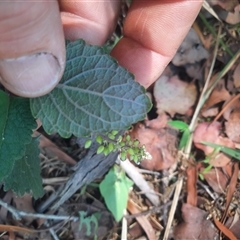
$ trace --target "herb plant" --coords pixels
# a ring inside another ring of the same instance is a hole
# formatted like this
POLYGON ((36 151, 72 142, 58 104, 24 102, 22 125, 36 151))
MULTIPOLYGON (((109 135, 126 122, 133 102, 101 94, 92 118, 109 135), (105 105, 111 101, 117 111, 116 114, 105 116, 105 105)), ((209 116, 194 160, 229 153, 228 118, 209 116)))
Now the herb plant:
POLYGON ((127 130, 131 125, 143 119, 151 107, 151 103, 145 92, 144 88, 134 81, 134 76, 121 66, 100 47, 87 45, 83 40, 78 40, 74 42, 67 41, 66 44, 67 51, 66 66, 64 74, 61 80, 54 90, 45 96, 29 99, 17 97, 0 90, 0 179, 4 184, 5 190, 11 189, 21 196, 26 192, 32 193, 35 198, 39 197, 44 193, 41 184, 38 143, 38 139, 32 137, 32 131, 37 125, 35 120, 39 118, 46 133, 50 134, 58 132, 62 137, 67 138, 73 135, 79 137, 88 136, 92 133, 103 136, 107 136, 110 132, 127 130))

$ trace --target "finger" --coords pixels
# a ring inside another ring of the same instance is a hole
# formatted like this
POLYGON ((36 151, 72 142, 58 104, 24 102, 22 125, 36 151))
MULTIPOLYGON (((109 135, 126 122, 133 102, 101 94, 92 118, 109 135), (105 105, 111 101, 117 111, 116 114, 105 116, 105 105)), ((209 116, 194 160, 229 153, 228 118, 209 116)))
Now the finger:
POLYGON ((159 76, 172 58, 189 30, 201 7, 202 1, 188 1, 184 0, 180 1, 175 0, 161 1, 152 0, 144 1, 135 0, 131 6, 124 25, 124 36, 118 43, 111 53, 119 62, 122 65, 135 74, 136 80, 146 87, 150 86, 159 76))
POLYGON ((18 95, 28 97, 35 97, 46 93, 53 89, 60 79, 64 70, 65 58, 65 45, 59 9, 58 1, 43 1, 39 2, 33 1, 16 1, 0 2, 0 81, 10 91, 18 95))
POLYGON ((116 25, 119 13, 121 1, 110 1, 106 0, 104 1, 100 0, 92 1, 76 1, 78 2, 70 1, 60 0, 60 7, 65 36, 71 40, 75 40, 80 38, 84 39, 87 43, 95 45, 100 45, 104 44, 107 39, 112 33, 116 25))

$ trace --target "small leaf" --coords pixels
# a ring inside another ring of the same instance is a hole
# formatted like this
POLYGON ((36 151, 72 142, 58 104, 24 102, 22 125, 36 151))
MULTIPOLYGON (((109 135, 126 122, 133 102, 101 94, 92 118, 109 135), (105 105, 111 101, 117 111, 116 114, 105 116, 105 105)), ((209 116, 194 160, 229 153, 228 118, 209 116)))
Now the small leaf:
POLYGON ((179 131, 184 131, 188 129, 189 126, 185 122, 177 120, 172 120, 174 121, 169 121, 168 124, 169 125, 176 129, 181 130, 179 131))
POLYGON ((131 139, 130 135, 127 135, 126 137, 126 141, 128 141, 128 143, 131 139))
POLYGON ((10 96, 6 93, 0 90, 0 182, 5 177, 12 171, 14 164, 16 160, 21 158, 25 153, 26 149, 26 145, 32 141, 32 129, 37 127, 35 120, 32 116, 30 109, 29 100, 25 98, 16 97, 10 96))
POLYGON ((189 129, 188 129, 184 130, 184 131, 181 138, 179 145, 179 149, 181 149, 186 146, 188 141, 189 141, 190 136, 190 132, 189 129))
POLYGON ((108 146, 105 146, 103 152, 106 157, 110 152, 108 146))
POLYGON ((93 133, 105 133, 113 130, 122 130, 127 129, 133 124, 145 118, 146 114, 150 109, 152 105, 143 87, 134 80, 133 74, 129 73, 126 69, 118 65, 117 61, 105 53, 101 47, 88 45, 82 40, 78 40, 74 42, 67 42, 67 49, 66 66, 64 74, 60 82, 53 91, 47 95, 37 98, 31 99, 31 109, 34 116, 40 119, 45 130, 48 134, 57 132, 63 137, 70 137, 72 134, 76 136, 87 136, 93 133))
POLYGON ((39 143, 38 138, 34 138, 31 143, 26 146, 26 151, 25 155, 20 159, 16 160, 12 171, 4 180, 4 190, 7 191, 10 189, 14 191, 18 195, 22 196, 26 193, 31 193, 35 199, 39 198, 43 195, 43 191, 41 174, 40 161, 39 157, 40 151, 38 147, 39 143))
POLYGON ((120 221, 123 216, 125 210, 127 206, 128 196, 129 190, 133 183, 130 179, 126 177, 125 173, 116 165, 114 167, 110 169, 108 173, 100 184, 99 186, 101 194, 103 197, 108 208, 112 213, 114 217, 117 222, 120 221))
POLYGON ((238 159, 236 160, 240 160, 240 151, 239 149, 235 149, 231 148, 216 144, 208 142, 206 142, 202 141, 201 143, 205 145, 209 146, 215 149, 218 149, 224 153, 232 157, 238 159))
POLYGON ((98 135, 96 138, 97 143, 102 144, 103 140, 101 136, 98 135))
POLYGON ((117 135, 119 131, 114 130, 110 132, 112 133, 111 134, 115 136, 116 135, 117 135))
POLYGON ((103 152, 105 148, 102 144, 101 146, 99 146, 97 150, 97 154, 99 154, 103 152))
POLYGON ((135 154, 133 149, 131 148, 130 147, 127 151, 130 155, 134 155, 135 154))
POLYGON ((114 144, 113 143, 109 143, 108 146, 109 153, 110 151, 111 153, 114 149, 114 144))
POLYGON ((114 140, 115 139, 115 135, 114 135, 110 133, 107 135, 109 139, 114 140))
POLYGON ((124 151, 123 150, 120 154, 120 159, 123 161, 125 161, 127 156, 126 157, 126 152, 124 151))
POLYGON ((88 140, 85 142, 85 146, 83 146, 87 149, 88 147, 89 149, 92 143, 92 140, 88 139, 90 140, 88 140))

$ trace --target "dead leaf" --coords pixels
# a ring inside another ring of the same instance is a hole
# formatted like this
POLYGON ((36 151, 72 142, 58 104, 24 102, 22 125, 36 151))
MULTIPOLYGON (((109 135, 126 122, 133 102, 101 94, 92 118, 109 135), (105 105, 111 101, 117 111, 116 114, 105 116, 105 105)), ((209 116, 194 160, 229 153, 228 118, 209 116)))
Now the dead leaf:
MULTIPOLYGON (((140 123, 135 125, 134 129, 132 130, 131 135, 132 139, 138 139, 140 142, 140 144, 145 146, 147 151, 153 158, 150 160, 143 159, 141 162, 141 166, 146 169, 151 170, 158 170, 167 169, 176 162, 175 155, 177 150, 176 147, 176 137, 177 131, 169 128, 149 128, 140 123)), ((147 125, 151 125, 148 120, 147 125)))
POLYGON ((220 123, 216 121, 211 124, 206 122, 198 124, 198 125, 195 130, 193 137, 193 141, 195 146, 203 151, 208 156, 213 153, 209 162, 212 165, 216 167, 220 167, 224 166, 230 162, 231 158, 224 154, 220 152, 215 152, 217 153, 213 154, 214 149, 211 147, 201 144, 202 141, 213 143, 224 146, 232 148, 235 148, 235 145, 230 139, 220 136, 220 131, 221 125, 220 123))
MULTIPOLYGON (((155 232, 151 225, 146 216, 143 215, 143 216, 136 217, 136 219, 143 229, 146 234, 148 238, 149 239, 153 240, 157 239, 155 233, 155 232)), ((129 199, 127 204, 127 208, 130 213, 132 214, 136 214, 141 212, 137 207, 135 203, 130 199, 129 199)))
POLYGON ((219 221, 218 220, 214 218, 214 222, 216 226, 217 226, 220 231, 224 233, 224 235, 228 237, 228 239, 233 240, 237 240, 237 239, 231 231, 219 221))
POLYGON ((209 116, 209 110, 210 109, 212 109, 212 107, 221 102, 223 102, 228 101, 231 97, 231 96, 227 90, 226 91, 224 80, 222 79, 214 89, 210 96, 203 107, 202 111, 202 115, 205 117, 214 116, 219 112, 218 111, 216 108, 214 112, 216 114, 214 115, 212 113, 211 111, 209 116))
POLYGON ((182 205, 182 214, 183 222, 178 225, 174 228, 174 239, 177 240, 181 240, 194 239, 198 240, 207 239, 215 239, 216 235, 217 235, 215 229, 215 228, 211 221, 206 219, 207 215, 208 214, 204 211, 187 203, 182 205))
POLYGON ((233 195, 235 191, 238 179, 238 175, 239 169, 238 163, 234 163, 233 168, 233 172, 230 183, 229 184, 227 192, 226 201, 225 210, 222 217, 221 222, 225 222, 225 219, 227 215, 229 207, 233 197, 233 195))
MULTIPOLYGON (((240 21, 240 5, 238 5, 234 8, 234 12, 228 12, 228 14, 225 20, 228 23, 234 25, 239 23, 240 21)), ((230 0, 229 2, 231 2, 230 0)))
POLYGON ((48 156, 52 157, 56 157, 60 160, 64 161, 69 164, 74 165, 76 164, 76 161, 64 152, 59 148, 51 141, 49 139, 42 135, 40 135, 40 140, 39 147, 43 149, 44 149, 45 152, 47 152, 48 156))
POLYGON ((177 113, 182 114, 182 115, 187 113, 189 109, 193 106, 196 100, 197 95, 197 91, 196 87, 194 83, 189 83, 181 81, 177 76, 170 77, 162 75, 155 83, 153 93, 156 101, 157 113, 161 114, 165 112, 169 113, 172 117, 177 113))
POLYGON ((222 171, 221 168, 213 168, 208 171, 202 174, 210 187, 216 192, 219 193, 223 193, 227 186, 229 179, 222 171))
POLYGON ((239 228, 240 224, 240 220, 238 212, 236 212, 237 218, 237 219, 230 228, 231 232, 238 238, 236 239, 240 239, 240 233, 239 228))
MULTIPOLYGON (((15 194, 13 198, 14 205, 15 203, 16 209, 17 209, 21 211, 23 211, 31 213, 35 213, 35 211, 32 205, 32 196, 29 194, 24 194, 24 196, 22 197, 17 197, 15 194)), ((26 217, 22 217, 23 219, 29 223, 33 221, 36 218, 30 217, 24 216, 26 217)))
POLYGON ((237 88, 240 87, 240 62, 235 69, 233 75, 232 74, 234 86, 237 88))
POLYGON ((197 204, 197 186, 196 188, 197 182, 197 170, 195 166, 189 166, 187 169, 186 174, 187 172, 187 203, 193 206, 196 206, 197 204))
POLYGON ((240 94, 238 94, 234 96, 226 102, 225 103, 223 107, 223 109, 225 109, 223 113, 223 115, 224 119, 229 120, 230 117, 232 112, 235 111, 240 111, 240 94), (224 108, 227 107, 226 109, 224 108))
POLYGON ((229 138, 233 141, 239 143, 240 143, 240 110, 236 110, 238 111, 233 111, 230 115, 230 116, 227 122, 225 122, 226 133, 229 138))

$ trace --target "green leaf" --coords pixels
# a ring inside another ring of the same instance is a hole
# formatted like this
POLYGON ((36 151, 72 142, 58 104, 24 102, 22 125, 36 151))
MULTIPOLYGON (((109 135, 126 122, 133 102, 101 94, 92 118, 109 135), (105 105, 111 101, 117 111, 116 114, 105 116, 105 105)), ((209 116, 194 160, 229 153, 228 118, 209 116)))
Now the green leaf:
POLYGON ((99 146, 97 150, 97 154, 99 154, 103 152, 105 148, 102 144, 101 146, 99 146))
POLYGON ((21 158, 25 153, 26 149, 26 145, 30 143, 32 139, 32 129, 38 127, 31 113, 29 104, 29 100, 24 98, 10 96, 6 93, 0 90, 0 182, 5 177, 12 171, 14 164, 16 160, 21 158))
POLYGON ((172 120, 174 121, 169 121, 168 124, 169 125, 176 129, 181 130, 179 131, 184 131, 188 129, 189 126, 185 122, 177 120, 172 120))
POLYGON ((90 139, 86 141, 84 146, 86 149, 90 148, 91 144, 92 144, 92 140, 90 139))
POLYGON ((114 167, 110 169, 108 173, 100 184, 99 186, 101 194, 104 198, 106 204, 108 208, 112 213, 116 221, 120 221, 123 216, 125 210, 127 206, 128 196, 129 190, 133 183, 130 179, 126 177, 125 173, 121 170, 119 166, 115 165, 114 167))
POLYGON ((189 141, 190 136, 190 132, 189 129, 188 129, 184 130, 184 131, 181 138, 179 145, 179 149, 181 149, 186 146, 188 141, 189 141))
POLYGON ((31 193, 35 199, 40 198, 43 194, 42 179, 40 173, 41 173, 40 162, 39 156, 40 152, 38 147, 39 143, 38 138, 33 138, 31 143, 26 146, 26 151, 25 155, 20 159, 16 160, 12 171, 4 180, 4 190, 7 191, 10 189, 14 191, 18 195, 22 196, 25 193, 31 193))
POLYGON ((216 144, 208 142, 202 141, 201 143, 205 145, 209 146, 215 149, 218 149, 224 153, 232 157, 238 159, 236 160, 240 160, 240 151, 239 149, 235 149, 231 148, 216 144))
POLYGON ((113 130, 122 130, 127 129, 134 123, 144 119, 146 114, 151 109, 151 103, 148 97, 145 93, 145 89, 136 82, 132 74, 122 67, 118 65, 117 61, 105 53, 101 47, 86 45, 83 40, 78 40, 74 42, 67 42, 67 53, 66 68, 63 76, 60 82, 51 93, 42 97, 31 99, 31 109, 34 116, 40 119, 46 132, 50 134, 57 131, 63 137, 70 137, 72 134, 76 136, 87 136, 91 133, 105 133, 113 130))

